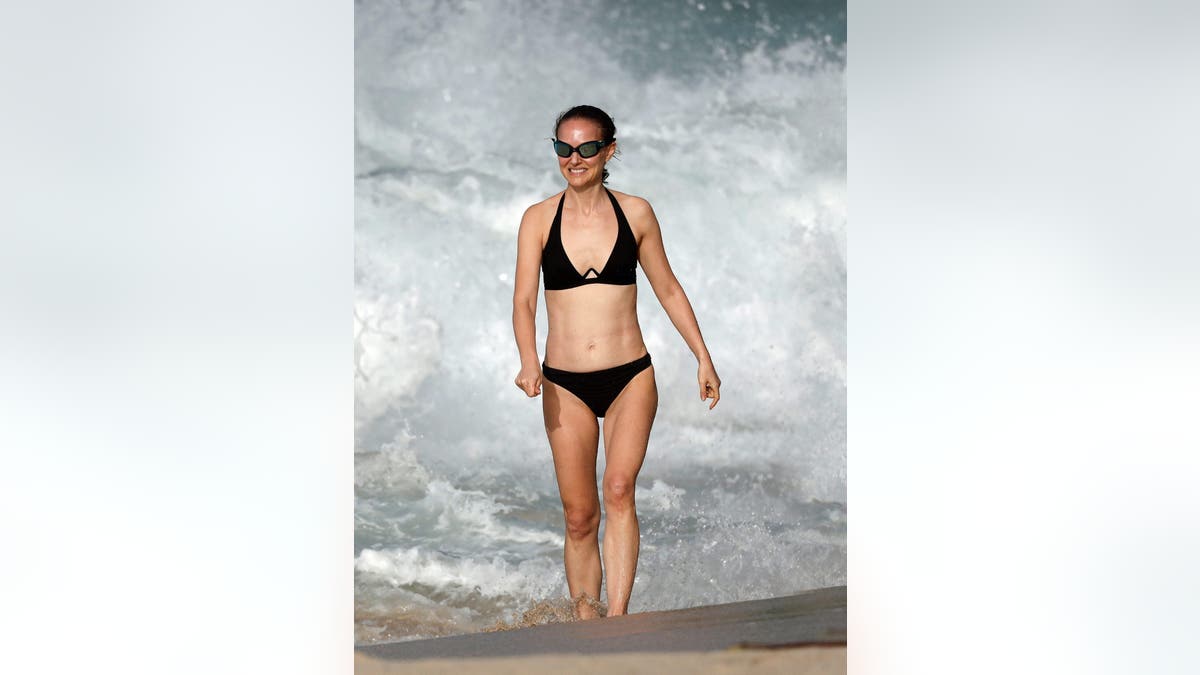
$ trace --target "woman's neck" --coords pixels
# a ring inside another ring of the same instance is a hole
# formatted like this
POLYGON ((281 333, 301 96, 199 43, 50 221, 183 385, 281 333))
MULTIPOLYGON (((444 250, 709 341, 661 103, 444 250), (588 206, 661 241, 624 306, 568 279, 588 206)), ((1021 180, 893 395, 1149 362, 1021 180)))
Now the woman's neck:
POLYGON ((590 215, 601 208, 607 197, 606 190, 601 182, 577 188, 568 185, 566 191, 572 198, 573 206, 584 216, 590 215))

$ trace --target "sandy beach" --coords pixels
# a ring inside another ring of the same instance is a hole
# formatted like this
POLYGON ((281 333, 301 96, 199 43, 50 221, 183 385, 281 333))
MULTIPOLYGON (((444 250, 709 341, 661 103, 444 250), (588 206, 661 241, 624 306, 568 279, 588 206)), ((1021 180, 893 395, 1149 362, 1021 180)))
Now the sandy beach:
POLYGON ((814 646, 767 650, 734 650, 717 652, 649 653, 634 652, 612 655, 551 655, 516 657, 459 659, 425 659, 406 661, 390 661, 370 657, 357 651, 355 655, 355 673, 359 675, 452 675, 581 673, 590 674, 627 673, 637 675, 664 675, 677 672, 729 674, 742 673, 793 675, 832 675, 846 673, 846 646, 814 646))
POLYGON ((680 671, 714 673, 844 673, 846 668, 846 586, 839 586, 784 597, 524 628, 508 631, 359 646, 355 652, 355 673, 489 673, 596 672, 662 673, 680 671))

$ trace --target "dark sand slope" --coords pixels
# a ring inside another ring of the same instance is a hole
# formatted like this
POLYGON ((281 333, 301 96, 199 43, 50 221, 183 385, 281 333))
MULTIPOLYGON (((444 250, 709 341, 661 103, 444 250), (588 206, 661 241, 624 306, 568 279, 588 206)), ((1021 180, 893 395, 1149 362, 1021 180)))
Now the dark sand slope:
POLYGON ((846 586, 839 586, 778 598, 676 610, 653 612, 564 624, 553 624, 509 631, 356 647, 356 671, 360 673, 418 672, 410 668, 420 665, 420 672, 535 672, 586 663, 578 654, 605 655, 585 658, 593 667, 619 667, 629 672, 670 672, 663 669, 672 665, 703 672, 791 672, 832 673, 845 671, 846 614, 846 586), (680 652, 718 652, 706 654, 688 654, 680 652))
POLYGON ((560 654, 517 657, 406 660, 386 661, 355 652, 355 675, 564 675, 673 675, 677 673, 713 675, 845 675, 847 671, 846 647, 819 645, 776 649, 748 649, 713 652, 628 652, 604 655, 560 654))

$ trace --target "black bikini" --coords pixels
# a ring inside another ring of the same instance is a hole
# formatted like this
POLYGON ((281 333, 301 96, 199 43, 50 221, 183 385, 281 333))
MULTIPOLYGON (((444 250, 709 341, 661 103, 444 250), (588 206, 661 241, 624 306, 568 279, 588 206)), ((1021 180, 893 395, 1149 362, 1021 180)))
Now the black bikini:
POLYGON ((569 391, 587 405, 597 417, 604 417, 608 408, 633 377, 651 365, 651 356, 647 353, 638 359, 625 364, 602 370, 586 372, 573 372, 547 367, 543 361, 542 368, 545 379, 569 391))
POLYGON ((545 290, 562 290, 595 283, 619 285, 636 284, 636 268, 638 257, 637 242, 624 214, 614 196, 605 188, 615 211, 618 225, 616 242, 603 269, 598 272, 591 267, 581 276, 567 256, 561 240, 561 219, 565 194, 560 199, 547 241, 542 253, 542 265, 545 290))
MULTIPOLYGON (((602 270, 598 271, 591 267, 581 275, 566 254, 561 237, 561 221, 565 192, 561 198, 542 255, 542 268, 545 290, 563 290, 590 284, 632 285, 636 283, 637 241, 615 197, 605 188, 617 217, 617 237, 612 250, 602 270)), ((599 417, 604 417, 607 409, 633 377, 652 364, 648 353, 634 361, 598 371, 574 372, 551 368, 542 363, 543 376, 549 381, 566 389, 581 400, 599 417)))

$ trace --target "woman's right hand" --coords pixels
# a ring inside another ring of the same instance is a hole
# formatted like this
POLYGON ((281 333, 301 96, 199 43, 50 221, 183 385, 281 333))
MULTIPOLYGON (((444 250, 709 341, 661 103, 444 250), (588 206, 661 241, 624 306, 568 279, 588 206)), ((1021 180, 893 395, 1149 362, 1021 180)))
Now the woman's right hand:
POLYGON ((541 393, 542 379, 542 373, 539 365, 524 365, 514 381, 517 387, 527 394, 528 397, 535 397, 541 393))

